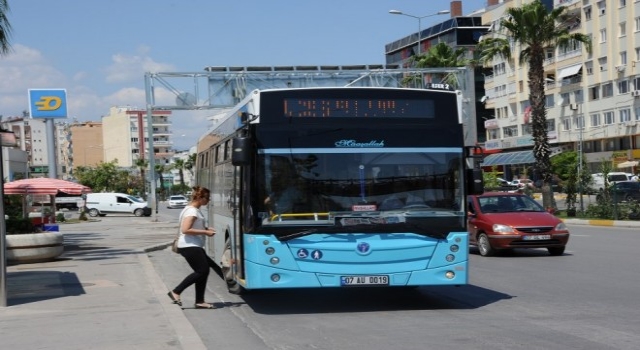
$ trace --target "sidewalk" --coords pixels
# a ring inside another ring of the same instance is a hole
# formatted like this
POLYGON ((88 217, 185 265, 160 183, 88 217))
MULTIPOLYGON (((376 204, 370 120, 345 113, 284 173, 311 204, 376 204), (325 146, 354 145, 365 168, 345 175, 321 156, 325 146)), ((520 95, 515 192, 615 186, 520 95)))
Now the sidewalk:
POLYGON ((69 224, 61 223, 60 230, 64 237, 66 252, 55 261, 7 266, 7 307, 0 309, 0 344, 6 349, 201 349, 206 348, 181 308, 170 303, 166 294, 168 290, 151 263, 146 252, 165 248, 175 235, 177 223, 157 221, 153 218, 141 218, 130 216, 106 216, 98 221, 69 224))

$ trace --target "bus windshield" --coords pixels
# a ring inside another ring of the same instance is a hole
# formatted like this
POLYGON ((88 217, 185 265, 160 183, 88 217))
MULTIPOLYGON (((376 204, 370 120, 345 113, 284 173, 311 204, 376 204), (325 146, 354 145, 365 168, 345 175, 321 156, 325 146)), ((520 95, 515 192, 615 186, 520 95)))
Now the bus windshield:
MULTIPOLYGON (((384 225, 404 223, 420 224, 414 219, 441 217, 455 220, 455 226, 463 225, 460 221, 465 217, 461 205, 463 197, 461 171, 462 165, 461 150, 453 148, 362 149, 335 149, 303 150, 262 150, 259 157, 256 181, 261 181, 257 188, 265 188, 260 201, 258 215, 263 226, 317 225, 333 226, 384 225)), ((434 224, 424 220, 425 225, 434 224)), ((398 227, 388 229, 397 231, 398 227)))

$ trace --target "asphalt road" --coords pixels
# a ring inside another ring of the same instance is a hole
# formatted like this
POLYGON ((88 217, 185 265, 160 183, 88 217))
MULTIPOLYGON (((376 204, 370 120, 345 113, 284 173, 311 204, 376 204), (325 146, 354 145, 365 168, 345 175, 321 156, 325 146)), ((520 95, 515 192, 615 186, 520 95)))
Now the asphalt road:
MULTIPOLYGON (((512 254, 488 258, 479 256, 473 248, 470 263, 470 285, 458 287, 426 287, 411 289, 345 289, 262 291, 240 296, 228 294, 220 277, 212 274, 208 282, 207 298, 220 308, 206 311, 187 308, 183 310, 208 348, 261 349, 570 349, 638 349, 640 342, 640 310, 637 299, 640 282, 640 272, 637 268, 636 250, 640 245, 640 233, 635 229, 581 226, 571 226, 572 236, 564 256, 552 257, 543 249, 517 250, 512 254)), ((166 250, 150 253, 151 260, 167 286, 173 286, 190 271, 181 257, 166 250)), ((193 292, 189 289, 182 295, 187 306, 193 292)))

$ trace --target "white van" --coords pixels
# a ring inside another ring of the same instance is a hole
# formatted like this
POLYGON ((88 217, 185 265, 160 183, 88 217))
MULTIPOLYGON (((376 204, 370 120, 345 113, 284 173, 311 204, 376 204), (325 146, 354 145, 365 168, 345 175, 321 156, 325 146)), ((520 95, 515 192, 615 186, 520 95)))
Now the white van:
MULTIPOLYGON (((618 182, 631 180, 633 173, 617 172, 608 172, 608 184, 610 185, 618 182)), ((596 191, 603 190, 604 186, 604 181, 602 173, 595 173, 591 175, 592 179, 591 188, 596 191)))
POLYGON ((91 217, 104 216, 108 213, 129 213, 139 217, 142 216, 151 216, 151 209, 147 207, 147 203, 139 198, 129 195, 121 193, 91 193, 86 195, 86 199, 85 206, 86 210, 91 217))

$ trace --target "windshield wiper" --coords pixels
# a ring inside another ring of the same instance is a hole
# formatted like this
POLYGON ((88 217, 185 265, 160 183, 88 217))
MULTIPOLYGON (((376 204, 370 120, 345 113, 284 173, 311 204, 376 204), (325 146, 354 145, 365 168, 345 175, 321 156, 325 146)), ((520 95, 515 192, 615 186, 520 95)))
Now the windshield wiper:
POLYGON ((277 236, 278 240, 282 241, 286 241, 301 237, 315 233, 319 230, 315 229, 309 229, 311 230, 307 230, 289 233, 283 235, 279 235, 277 236))

